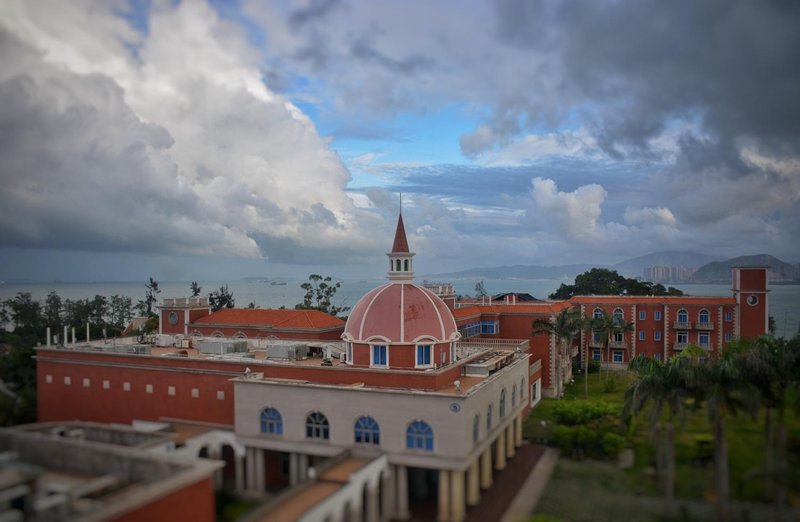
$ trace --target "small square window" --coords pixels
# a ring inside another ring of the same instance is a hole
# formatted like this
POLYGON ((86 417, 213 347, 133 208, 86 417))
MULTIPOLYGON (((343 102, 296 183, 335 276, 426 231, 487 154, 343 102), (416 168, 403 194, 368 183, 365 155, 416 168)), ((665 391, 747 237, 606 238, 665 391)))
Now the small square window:
POLYGON ((174 386, 168 386, 168 395, 173 396, 176 394, 176 391, 174 386))
POLYGON ((654 339, 655 341, 659 341, 661 340, 661 336, 662 334, 660 330, 658 330, 654 332, 654 339))
POLYGON ((146 383, 145 388, 146 393, 151 394, 153 393, 153 385, 151 384, 147 384, 146 383))
POLYGON ((646 312, 644 311, 639 311, 639 320, 645 320, 646 318, 646 312))
POLYGON ((725 314, 725 321, 727 322, 731 322, 733 319, 733 315, 732 311, 726 311, 725 314))
POLYGON ((644 341, 646 338, 646 336, 645 331, 641 330, 639 332, 639 339, 640 341, 644 341))
POLYGON ((130 382, 124 382, 123 385, 123 390, 126 391, 130 391, 131 389, 131 387, 130 382))
POLYGON ((45 381, 47 384, 51 384, 53 381, 53 377, 51 374, 47 374, 45 377, 45 381))
POLYGON ((733 337, 732 334, 732 332, 725 332, 725 341, 731 341, 733 337))
POLYGON ((83 378, 82 385, 83 383, 83 387, 88 388, 91 386, 91 382, 89 378, 83 378))
POLYGON ((225 400, 225 392, 223 391, 217 391, 217 399, 220 400, 225 400))
POLYGON ((601 351, 599 350, 593 350, 592 355, 592 359, 595 361, 600 361, 601 359, 601 351))
POLYGON ((613 362, 616 363, 622 363, 623 361, 623 352, 621 351, 614 351, 613 354, 613 362))
POLYGON ((657 321, 661 320, 661 311, 655 311, 654 314, 654 319, 657 321))
POLYGON ((197 388, 192 388, 191 393, 191 397, 194 398, 199 398, 199 389, 197 388))
POLYGON ((64 385, 68 385, 67 386, 71 385, 71 377, 69 376, 65 376, 63 382, 64 380, 64 385))
POLYGON ((103 389, 107 389, 106 390, 110 389, 110 381, 108 380, 103 380, 102 385, 103 389))

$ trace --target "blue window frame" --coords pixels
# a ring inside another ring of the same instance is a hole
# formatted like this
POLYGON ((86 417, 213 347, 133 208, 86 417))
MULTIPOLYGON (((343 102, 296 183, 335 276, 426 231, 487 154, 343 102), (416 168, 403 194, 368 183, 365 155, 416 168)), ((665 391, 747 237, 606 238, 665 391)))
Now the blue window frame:
POLYGON ((655 311, 654 314, 654 318, 656 321, 661 320, 661 311, 655 311))
POLYGON ((428 451, 433 451, 433 442, 434 434, 430 425, 423 421, 414 421, 407 427, 407 449, 421 450, 428 451))
POLYGON ((639 311, 639 320, 645 320, 646 318, 646 311, 639 311))
POLYGON ((602 361, 601 350, 593 350, 592 353, 592 360, 597 361, 602 361))
POLYGON ((487 434, 492 428, 492 423, 493 405, 489 403, 487 410, 486 422, 486 426, 487 434))
POLYGON ((417 350, 416 365, 418 366, 431 365, 432 358, 431 357, 432 348, 431 345, 418 345, 417 350))
POLYGON ((705 324, 709 324, 710 322, 710 315, 708 311, 706 310, 701 310, 698 315, 698 323, 705 324))
POLYGON ((619 324, 623 321, 624 317, 624 314, 622 309, 618 308, 614 310, 613 315, 613 320, 615 324, 619 324))
POLYGON ((733 319, 733 315, 732 311, 726 311, 725 314, 725 321, 728 322, 732 321, 733 319))
POLYGON ((731 341, 732 339, 732 332, 725 332, 724 339, 725 337, 725 341, 731 341))
POLYGON ((660 330, 656 330, 654 333, 654 340, 659 341, 661 340, 661 332, 660 330))
POLYGON ((702 347, 709 347, 710 345, 710 337, 709 333, 705 332, 700 332, 698 335, 698 344, 702 347))
POLYGON ((370 416, 361 416, 356 421, 354 429, 354 438, 356 443, 372 444, 376 445, 380 445, 380 429, 378 423, 370 416))
POLYGON ((372 345, 372 364, 375 366, 386 366, 388 358, 387 357, 387 345, 372 345))
POLYGON ((646 334, 644 330, 640 330, 639 333, 639 339, 640 341, 644 341, 646 338, 646 334))
POLYGON ((270 407, 261 411, 261 432, 274 435, 282 435, 282 417, 280 413, 277 409, 270 407))
POLYGON ((313 412, 306 418, 306 437, 310 438, 328 440, 330 431, 329 424, 327 417, 320 412, 313 412))
POLYGON ((599 319, 603 317, 603 310, 599 308, 595 308, 593 312, 593 318, 595 319, 599 319))
POLYGON ((504 417, 505 413, 506 399, 506 391, 505 389, 501 390, 499 405, 499 416, 500 418, 504 417))

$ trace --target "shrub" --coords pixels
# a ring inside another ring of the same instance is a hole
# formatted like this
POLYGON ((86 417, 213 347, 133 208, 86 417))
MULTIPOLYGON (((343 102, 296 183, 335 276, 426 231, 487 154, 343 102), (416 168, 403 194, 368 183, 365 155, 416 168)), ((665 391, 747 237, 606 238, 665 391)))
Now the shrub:
POLYGON ((612 416, 616 415, 614 408, 606 403, 601 401, 596 403, 582 401, 568 402, 560 402, 554 407, 553 414, 555 419, 559 424, 570 425, 583 425, 593 420, 608 416, 612 416))
POLYGON ((604 385, 604 392, 607 393, 613 393, 616 391, 617 387, 617 383, 615 378, 608 378, 610 379, 606 381, 604 385))
POLYGON ((600 370, 600 361, 590 360, 588 363, 588 373, 598 373, 600 370))
POLYGON ((612 432, 605 432, 602 437, 601 444, 602 452, 607 456, 615 456, 625 447, 625 439, 621 436, 612 432))

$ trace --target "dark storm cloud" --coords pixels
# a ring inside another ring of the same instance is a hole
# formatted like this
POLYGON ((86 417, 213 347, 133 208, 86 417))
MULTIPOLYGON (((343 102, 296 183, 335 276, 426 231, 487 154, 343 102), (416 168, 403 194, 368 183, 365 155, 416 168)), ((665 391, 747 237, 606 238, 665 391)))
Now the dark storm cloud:
MULTIPOLYGON (((724 0, 663 2, 654 0, 630 2, 520 2, 502 0, 497 3, 498 35, 512 45, 554 52, 563 70, 563 85, 573 104, 585 104, 600 145, 612 155, 648 150, 648 140, 657 137, 673 119, 698 120, 711 139, 703 143, 704 151, 683 149, 716 162, 722 162, 735 174, 743 169, 733 158, 732 144, 740 137, 753 138, 770 153, 798 153, 800 108, 800 2, 757 2, 724 0)), ((527 112, 527 117, 536 121, 538 106, 524 102, 517 108, 527 112)))

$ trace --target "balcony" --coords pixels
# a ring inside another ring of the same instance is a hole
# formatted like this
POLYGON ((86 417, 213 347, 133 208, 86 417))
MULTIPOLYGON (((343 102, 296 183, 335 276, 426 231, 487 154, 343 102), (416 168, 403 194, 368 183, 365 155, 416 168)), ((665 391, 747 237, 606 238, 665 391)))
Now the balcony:
POLYGON ((678 342, 674 343, 673 348, 676 351, 681 351, 685 349, 688 345, 688 343, 686 342, 678 342))
POLYGON ((688 322, 675 321, 673 324, 673 328, 679 330, 686 330, 691 328, 692 327, 692 323, 687 321, 688 322))
POLYGON ((629 344, 625 341, 614 341, 612 340, 609 345, 611 349, 627 349, 629 344))
POLYGON ((709 322, 699 322, 695 323, 695 329, 700 330, 705 330, 709 331, 714 330, 714 326, 713 323, 709 322))
POLYGON ((590 348, 604 348, 604 345, 602 339, 598 339, 590 338, 588 342, 590 348))

